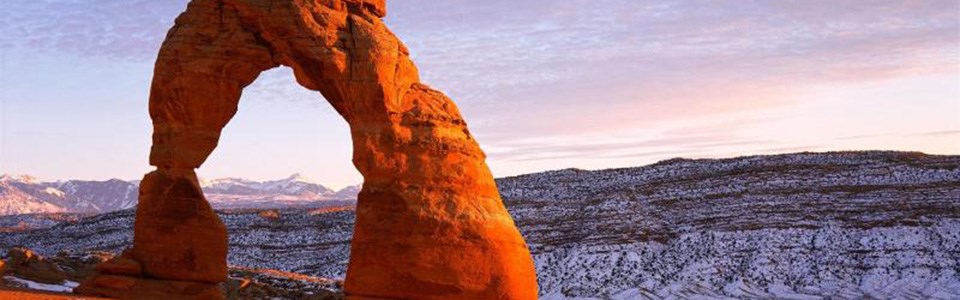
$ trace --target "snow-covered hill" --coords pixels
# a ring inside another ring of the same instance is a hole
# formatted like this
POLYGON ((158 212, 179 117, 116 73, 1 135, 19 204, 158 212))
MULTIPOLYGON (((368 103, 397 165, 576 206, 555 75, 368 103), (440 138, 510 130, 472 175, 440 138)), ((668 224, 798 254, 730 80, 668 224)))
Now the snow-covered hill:
MULTIPOLYGON (((0 175, 0 215, 10 215, 40 213, 101 213, 133 208, 137 204, 138 190, 138 181, 131 182, 115 179, 104 181, 86 181, 76 180, 52 182, 41 182, 29 176, 0 175)), ((262 182, 233 178, 227 178, 200 182, 208 199, 215 208, 225 209, 234 208, 281 208, 295 206, 316 206, 345 205, 355 201, 359 190, 357 186, 348 187, 339 191, 335 191, 313 182, 296 173, 288 178, 262 182)))
MULTIPOLYGON (((535 257, 542 298, 600 298, 623 299, 661 298, 924 299, 960 299, 960 156, 939 156, 894 152, 843 152, 839 153, 806 153, 713 160, 675 159, 643 167, 592 171, 570 169, 498 179, 502 194, 535 257)), ((283 270, 339 279, 345 274, 354 215, 348 208, 319 210, 287 209, 276 215, 254 211, 220 212, 230 232, 230 264, 283 270)), ((15 216, 0 218, 0 226, 10 227, 0 237, 0 250, 20 244, 48 255, 63 250, 101 250, 118 251, 130 244, 133 210, 73 219, 67 217, 15 216)))
POLYGON ((548 298, 601 296, 617 298, 709 296, 766 298, 810 296, 852 298, 960 298, 960 156, 930 156, 917 153, 879 152, 850 152, 846 153, 807 153, 714 160, 675 159, 644 167, 595 171, 565 170, 500 179, 498 184, 536 259, 541 291, 548 298))

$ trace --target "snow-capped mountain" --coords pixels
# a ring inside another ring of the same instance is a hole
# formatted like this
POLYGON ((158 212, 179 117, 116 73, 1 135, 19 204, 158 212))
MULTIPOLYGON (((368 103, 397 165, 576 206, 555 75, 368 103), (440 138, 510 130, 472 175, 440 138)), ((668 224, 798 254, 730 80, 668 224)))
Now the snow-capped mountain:
POLYGON ((0 215, 35 213, 73 212, 78 213, 99 213, 132 208, 136 204, 138 188, 130 182, 114 179, 103 181, 85 181, 75 180, 55 182, 41 182, 29 176, 0 175, 0 215))
POLYGON ((294 174, 284 179, 260 182, 238 178, 224 178, 207 181, 205 180, 201 181, 201 186, 204 190, 206 194, 279 194, 295 196, 313 197, 319 199, 336 192, 307 178, 299 174, 294 174))
MULTIPOLYGON (((101 213, 133 208, 137 202, 139 181, 126 181, 115 179, 104 181, 89 181, 75 180, 52 182, 42 182, 31 176, 0 175, 0 215, 9 215, 39 213, 101 213)), ((208 181, 202 180, 201 185, 208 199, 215 208, 281 208, 289 206, 315 206, 342 205, 355 200, 359 191, 356 187, 348 187, 339 191, 334 191, 297 174, 284 179, 260 182, 235 178, 216 179, 208 181)))
POLYGON ((60 191, 62 202, 52 202, 71 212, 106 212, 131 208, 136 205, 138 196, 138 187, 130 182, 117 179, 111 179, 106 181, 86 181, 72 180, 61 183, 57 185, 56 190, 60 191))
POLYGON ((335 198, 342 199, 356 199, 360 192, 363 185, 354 185, 352 186, 348 186, 341 189, 334 194, 335 198))
MULTIPOLYGON (((590 171, 570 169, 497 179, 500 191, 534 255, 542 299, 589 298, 614 299, 719 299, 742 298, 767 299, 960 299, 960 156, 942 156, 895 152, 842 152, 834 153, 806 153, 713 160, 674 159, 643 167, 590 171)), ((344 278, 354 220, 354 210, 344 209, 290 209, 267 215, 249 211, 220 213, 230 233, 230 265, 275 269, 331 278, 344 278)), ((48 256, 63 250, 104 250, 117 252, 131 244, 133 211, 127 210, 89 217, 70 218, 62 215, 0 216, 0 252, 12 246, 26 246, 48 256)))
MULTIPOLYGON (((201 186, 207 198, 215 208, 279 208, 293 206, 315 206, 319 204, 331 204, 331 201, 343 201, 350 202, 356 200, 359 190, 352 192, 354 188, 350 186, 339 191, 335 191, 317 183, 299 174, 294 174, 286 178, 261 182, 237 178, 227 178, 211 180, 201 180, 201 186)), ((349 203, 337 203, 334 205, 341 205, 349 203)))
POLYGON ((21 190, 14 185, 9 176, 0 176, 0 206, 0 215, 43 213, 64 212, 63 208, 39 199, 21 190))
POLYGON ((226 178, 200 182, 201 186, 206 195, 215 194, 256 195, 279 195, 298 196, 305 199, 311 199, 320 200, 336 192, 322 185, 318 184, 299 174, 293 174, 287 178, 278 180, 260 182, 236 178, 226 178))

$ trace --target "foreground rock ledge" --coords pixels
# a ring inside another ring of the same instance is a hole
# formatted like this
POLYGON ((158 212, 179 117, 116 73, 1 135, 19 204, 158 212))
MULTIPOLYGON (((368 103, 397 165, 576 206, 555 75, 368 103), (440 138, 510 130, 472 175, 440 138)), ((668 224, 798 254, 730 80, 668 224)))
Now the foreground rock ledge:
POLYGON ((202 195, 194 169, 200 166, 217 146, 221 130, 235 113, 242 89, 254 81, 262 71, 283 65, 293 68, 298 84, 321 93, 350 125, 354 149, 353 162, 365 179, 357 206, 357 220, 344 292, 351 298, 476 299, 534 299, 538 295, 534 267, 526 245, 502 203, 482 152, 451 99, 419 82, 417 70, 409 58, 406 48, 379 19, 385 15, 385 0, 193 0, 171 28, 157 58, 150 98, 150 113, 154 126, 150 163, 158 169, 145 176, 141 184, 133 247, 119 258, 98 269, 98 274, 83 283, 78 291, 89 294, 123 298, 222 298, 212 287, 226 279, 227 232, 202 195))

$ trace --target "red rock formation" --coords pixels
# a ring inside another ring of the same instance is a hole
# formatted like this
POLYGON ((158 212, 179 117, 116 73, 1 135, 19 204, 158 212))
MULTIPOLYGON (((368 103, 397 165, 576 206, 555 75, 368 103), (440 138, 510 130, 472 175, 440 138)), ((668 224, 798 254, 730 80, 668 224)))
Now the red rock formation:
POLYGON ((216 146, 222 129, 236 112, 241 90, 255 80, 262 71, 281 65, 291 67, 300 85, 320 92, 350 124, 354 150, 353 163, 365 178, 357 208, 357 220, 344 292, 351 298, 482 299, 534 299, 537 295, 536 277, 527 247, 502 203, 482 152, 451 99, 419 82, 417 70, 408 55, 407 49, 379 19, 385 15, 385 0, 193 0, 176 21, 159 53, 149 102, 154 131, 150 162, 159 168, 143 178, 136 220, 134 246, 125 257, 139 263, 141 274, 118 274, 113 267, 100 268, 102 274, 84 283, 82 291, 105 296, 130 297, 141 289, 157 296, 159 292, 199 298, 211 296, 205 287, 225 280, 226 231, 201 194, 194 169, 200 166, 216 146))
POLYGON ((66 272, 56 264, 39 255, 35 254, 32 250, 24 248, 13 248, 8 251, 6 262, 0 261, 0 277, 9 275, 37 282, 51 284, 60 284, 65 280, 70 279, 66 272))

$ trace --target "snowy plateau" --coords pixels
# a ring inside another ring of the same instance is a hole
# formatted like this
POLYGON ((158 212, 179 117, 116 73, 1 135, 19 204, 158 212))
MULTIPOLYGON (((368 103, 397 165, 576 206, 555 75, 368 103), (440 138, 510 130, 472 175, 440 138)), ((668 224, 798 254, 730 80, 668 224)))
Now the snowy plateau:
MULTIPOLYGON (((642 167, 590 171, 569 169, 497 179, 502 195, 530 247, 537 267, 541 299, 746 299, 960 299, 960 156, 871 151, 861 152, 804 153, 724 159, 673 159, 642 167)), ((230 232, 229 264, 254 268, 268 268, 330 278, 344 278, 354 220, 353 205, 317 207, 296 207, 273 210, 223 210, 219 211, 230 232)), ((0 251, 20 245, 44 255, 99 250, 118 252, 131 244, 133 209, 94 215, 61 213, 0 216, 0 251)), ((259 188, 315 193, 285 186, 260 183, 259 188)), ((67 189, 52 186, 69 195, 67 189)))

